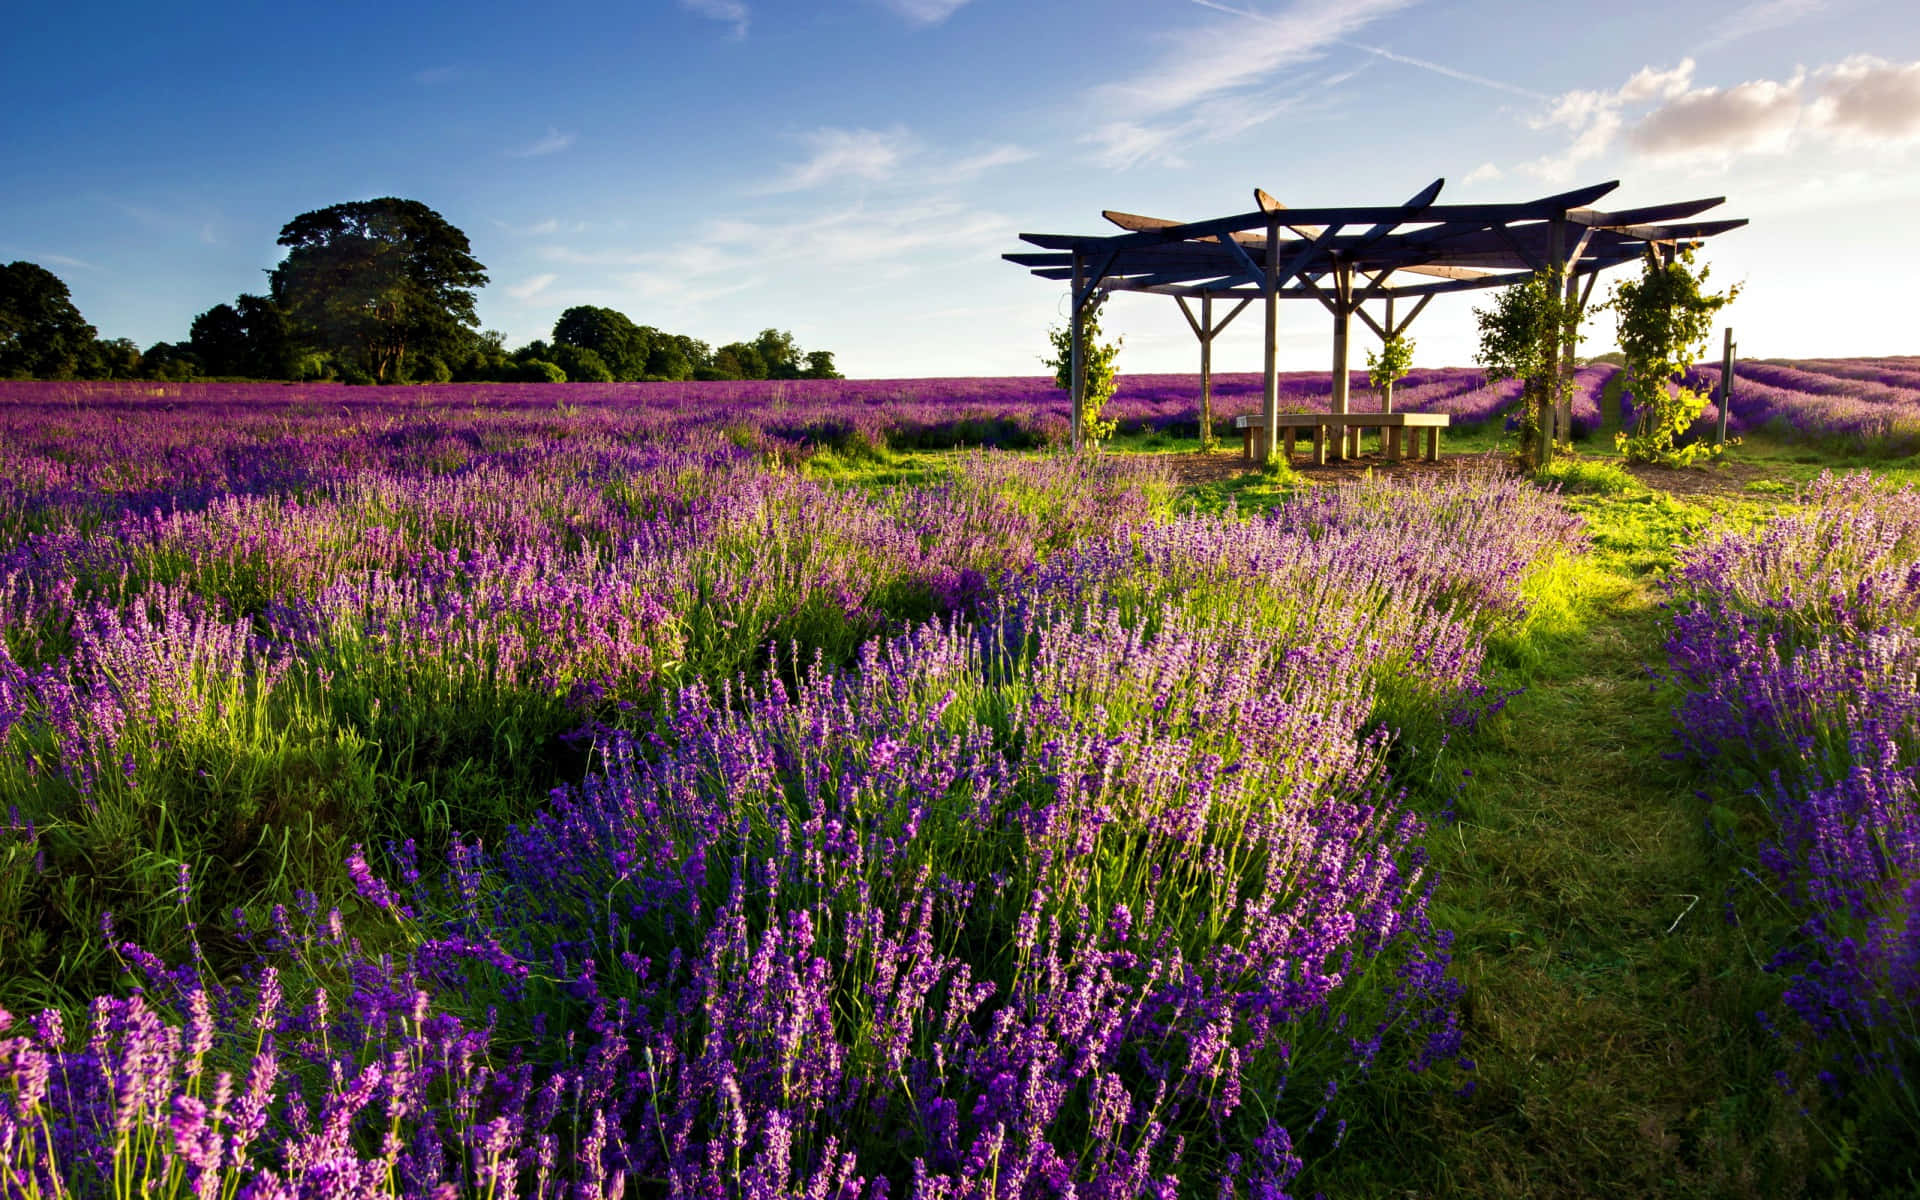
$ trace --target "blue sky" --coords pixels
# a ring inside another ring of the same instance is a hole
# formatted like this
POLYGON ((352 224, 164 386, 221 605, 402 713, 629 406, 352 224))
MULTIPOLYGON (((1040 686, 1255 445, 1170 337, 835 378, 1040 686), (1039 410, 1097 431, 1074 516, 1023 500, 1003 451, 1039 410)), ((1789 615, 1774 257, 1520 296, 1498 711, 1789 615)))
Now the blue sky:
MULTIPOLYGON (((1754 223, 1711 246, 1714 277, 1747 285, 1730 317, 1749 356, 1920 353, 1906 281, 1920 268, 1920 25, 1907 0, 1747 0, 1569 5, 1499 0, 817 0, 642 0, 545 6, 377 4, 39 5, 12 15, 0 59, 16 101, 1 116, 0 259, 36 261, 59 274, 103 336, 180 340, 195 313, 265 284, 280 226, 301 211, 389 193, 426 202, 468 233, 491 277, 479 313, 514 344, 545 334, 565 306, 596 303, 719 344, 776 325, 861 377, 1038 373, 1046 326, 1063 312, 1063 292, 998 259, 1022 231, 1103 233, 1103 207, 1188 219, 1250 210, 1256 185, 1292 204, 1395 203, 1444 175, 1447 200, 1518 200, 1617 177, 1617 206, 1719 194, 1754 223)), ((1108 308, 1123 371, 1195 370, 1195 343, 1170 300, 1121 295, 1108 308)), ((1471 296, 1439 299, 1412 329, 1421 365, 1468 362, 1473 350, 1471 296)), ((1317 304, 1282 307, 1282 365, 1323 369, 1329 338, 1317 304)), ((1216 347, 1216 370, 1258 369, 1258 322, 1243 320, 1216 347)), ((1605 317, 1590 330, 1589 353, 1612 345, 1605 317)))

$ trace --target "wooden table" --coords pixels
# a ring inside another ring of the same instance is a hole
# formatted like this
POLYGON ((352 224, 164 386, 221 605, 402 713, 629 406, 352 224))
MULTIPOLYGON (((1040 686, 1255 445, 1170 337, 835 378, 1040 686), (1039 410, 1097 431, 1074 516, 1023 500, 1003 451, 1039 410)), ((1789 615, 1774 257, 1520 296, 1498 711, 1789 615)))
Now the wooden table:
MULTIPOLYGON (((1401 462, 1403 445, 1409 457, 1417 453, 1421 433, 1425 434, 1424 458, 1431 463, 1438 460, 1440 430, 1451 423, 1448 413, 1349 413, 1343 414, 1311 413, 1281 413, 1276 420, 1284 441, 1284 461, 1291 464, 1298 434, 1310 430, 1313 442, 1312 459, 1317 466, 1327 463, 1329 435, 1336 428, 1341 433, 1332 455, 1336 460, 1358 455, 1361 429, 1379 428, 1387 460, 1401 462)), ((1265 418, 1257 413, 1235 417, 1235 427, 1242 432, 1245 460, 1257 462, 1264 459, 1267 433, 1265 418)))

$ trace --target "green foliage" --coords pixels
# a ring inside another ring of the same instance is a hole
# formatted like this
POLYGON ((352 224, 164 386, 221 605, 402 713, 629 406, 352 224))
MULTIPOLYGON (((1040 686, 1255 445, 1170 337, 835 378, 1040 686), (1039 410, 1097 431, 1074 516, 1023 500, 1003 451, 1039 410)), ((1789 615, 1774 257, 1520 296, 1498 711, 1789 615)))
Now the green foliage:
MULTIPOLYGON (((1082 432, 1089 441, 1099 443, 1111 438, 1117 429, 1117 422, 1104 418, 1104 408, 1117 389, 1118 376, 1114 365, 1124 339, 1102 342, 1099 316, 1106 299, 1104 292, 1091 299, 1082 314, 1084 392, 1082 404, 1082 432)), ((1056 387, 1070 391, 1072 387, 1072 330, 1070 324, 1050 327, 1048 335, 1054 352, 1041 361, 1053 369, 1056 387)))
POLYGON ((191 380, 202 373, 200 361, 186 343, 157 342, 148 348, 141 357, 142 372, 146 377, 157 380, 178 381, 191 380))
POLYGON ((564 369, 551 361, 535 358, 529 358, 514 365, 511 381, 518 382, 545 383, 560 383, 567 382, 567 375, 564 369))
POLYGON ((756 346, 741 341, 722 346, 714 351, 711 362, 705 366, 704 371, 696 369, 696 378, 723 380, 764 379, 768 377, 767 365, 756 346))
POLYGON ((556 341, 551 350, 553 362, 561 368, 567 380, 573 382, 614 382, 619 378, 606 361, 593 350, 556 341))
POLYGON ((1579 494, 1620 495, 1644 490, 1642 485, 1616 463, 1588 459, 1564 458, 1552 462, 1534 475, 1537 482, 1558 486, 1564 493, 1579 494))
POLYGON ((1394 385, 1410 371, 1415 344, 1404 336, 1397 334, 1385 339, 1378 353, 1369 350, 1366 355, 1369 385, 1384 396, 1390 396, 1394 385))
POLYGON ((1716 443, 1675 444, 1711 403, 1711 396, 1684 385, 1685 372, 1704 355, 1716 314, 1738 297, 1738 284, 1721 294, 1703 291, 1710 269, 1703 264, 1695 271, 1693 251, 1689 249, 1664 266, 1649 255, 1639 278, 1616 285, 1607 305, 1617 316, 1627 386, 1633 394, 1637 416, 1635 431, 1616 434, 1616 443, 1630 461, 1680 466, 1721 453, 1723 447, 1716 443))
POLYGON ((1552 268, 1537 271, 1522 282, 1497 291, 1489 308, 1474 309, 1480 340, 1476 359, 1494 379, 1519 379, 1524 385, 1520 426, 1522 459, 1536 466, 1544 466, 1548 456, 1545 440, 1549 413, 1571 386, 1571 372, 1560 369, 1559 352, 1563 341, 1577 341, 1579 308, 1565 298, 1564 271, 1552 268))
POLYGON ((83 319, 63 281, 35 263, 16 261, 0 268, 0 377, 55 379, 74 378, 83 358, 95 342, 96 330, 83 319))
MULTIPOLYGON (((609 308, 581 305, 563 311, 553 330, 554 347, 568 346, 592 353, 600 360, 600 368, 611 381, 635 381, 647 374, 647 362, 653 347, 652 331, 636 325, 624 314, 609 308)), ((577 373, 565 358, 556 354, 555 359, 566 369, 570 379, 597 378, 597 373, 583 367, 583 373, 577 373)))
POLYGON ((97 339, 82 357, 79 372, 83 378, 105 380, 131 379, 139 376, 143 358, 137 345, 130 338, 97 339))
POLYGON ((218 376, 236 376, 242 374, 241 364, 246 348, 246 331, 237 309, 223 302, 196 316, 190 327, 190 346, 208 374, 218 376))
POLYGON ((407 354, 441 354, 458 349, 465 331, 477 325, 474 290, 488 282, 484 267, 472 257, 467 236, 435 211, 416 201, 387 197, 336 205, 297 216, 284 227, 277 241, 290 251, 272 273, 272 295, 307 341, 353 364, 382 383, 399 378, 407 354))
POLYGON ((845 377, 836 370, 833 351, 816 350, 806 353, 806 367, 801 377, 812 379, 840 379, 845 377))

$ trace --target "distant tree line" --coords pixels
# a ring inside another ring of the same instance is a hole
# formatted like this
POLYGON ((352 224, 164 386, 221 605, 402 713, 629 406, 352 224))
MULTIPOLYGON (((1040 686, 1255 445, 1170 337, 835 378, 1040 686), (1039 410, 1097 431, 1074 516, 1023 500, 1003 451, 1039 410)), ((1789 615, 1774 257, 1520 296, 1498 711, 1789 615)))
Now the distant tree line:
POLYGON ((36 264, 18 261, 0 268, 0 378, 184 380, 218 378, 369 383, 452 382, 595 382, 839 378, 832 351, 802 351, 789 332, 768 328, 752 339, 714 347, 698 339, 636 323, 615 309, 581 305, 563 311, 549 339, 508 350, 503 333, 479 330, 474 292, 488 281, 464 234, 432 209, 415 201, 387 198, 343 204, 302 214, 284 226, 278 240, 288 254, 271 272, 267 295, 243 294, 195 316, 185 342, 158 342, 142 350, 129 339, 102 339, 77 309, 63 280, 36 264))

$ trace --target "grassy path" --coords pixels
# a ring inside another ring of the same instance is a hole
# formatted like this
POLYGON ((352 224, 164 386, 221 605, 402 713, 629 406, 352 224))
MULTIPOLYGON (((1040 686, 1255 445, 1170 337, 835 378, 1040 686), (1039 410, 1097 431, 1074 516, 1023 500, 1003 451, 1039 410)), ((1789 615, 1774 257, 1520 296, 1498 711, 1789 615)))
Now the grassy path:
POLYGON ((1432 843, 1443 878, 1434 919, 1457 932, 1456 973, 1466 986, 1467 1053, 1478 1062, 1476 1093, 1464 1101, 1445 1094, 1385 1104, 1365 1145, 1391 1144, 1391 1155, 1345 1164, 1324 1186, 1330 1195, 1603 1196, 1782 1196, 1805 1192, 1814 1135, 1771 1080, 1779 1056, 1753 1022, 1768 995, 1746 932, 1724 918, 1727 889, 1740 879, 1738 855, 1718 848, 1685 766, 1669 760, 1672 695, 1648 674, 1663 659, 1660 579, 1678 542, 1694 537, 1712 514, 1654 493, 1632 498, 1580 501, 1598 546, 1590 560, 1558 570, 1526 635, 1498 649, 1505 682, 1527 689, 1441 766, 1461 783, 1454 823, 1436 822, 1432 843))

